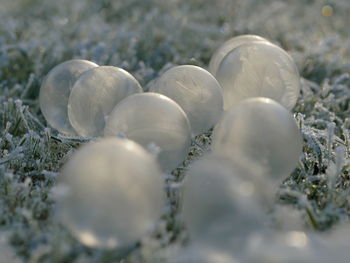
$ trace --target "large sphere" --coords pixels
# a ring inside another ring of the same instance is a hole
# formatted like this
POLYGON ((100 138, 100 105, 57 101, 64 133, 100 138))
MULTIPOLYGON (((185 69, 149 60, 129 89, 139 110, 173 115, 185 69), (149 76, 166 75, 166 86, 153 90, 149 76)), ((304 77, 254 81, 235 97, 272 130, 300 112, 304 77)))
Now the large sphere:
POLYGON ((268 98, 252 98, 241 103, 230 111, 225 114, 222 119, 215 128, 213 134, 213 150, 234 158, 238 157, 248 163, 260 165, 266 172, 275 178, 279 178, 289 175, 295 168, 302 150, 302 139, 301 134, 293 117, 285 108, 278 103, 268 98))
POLYGON ((297 101, 300 90, 300 77, 296 66, 291 57, 283 50, 277 46, 265 41, 254 42, 244 44, 239 46, 226 55, 219 66, 216 74, 216 78, 223 88, 224 100, 224 109, 227 110, 233 107, 243 100, 252 97, 267 97, 275 100, 280 103, 289 110, 293 108, 297 101))
POLYGON ((41 86, 39 98, 40 106, 42 113, 49 124, 63 134, 72 135, 76 135, 76 134, 68 119, 68 115, 67 108, 69 95, 74 84, 82 73, 99 65, 89 61, 75 59, 59 64, 50 71, 44 80, 41 86))
POLYGON ((209 65, 209 71, 214 75, 212 76, 216 76, 217 70, 221 62, 228 53, 229 53, 240 45, 256 41, 265 41, 269 42, 266 39, 256 35, 239 35, 241 36, 234 37, 230 39, 221 45, 214 53, 211 58, 209 65))
POLYGON ((192 131, 195 135, 205 132, 214 126, 218 122, 223 110, 223 101, 222 90, 219 84, 213 76, 207 71, 199 67, 190 65, 184 65, 180 66, 174 67, 164 73, 155 83, 151 88, 151 91, 160 93, 172 99, 180 105, 187 115, 191 125, 192 131))
POLYGON ((137 142, 145 147, 154 146, 158 147, 160 151, 158 155, 158 159, 163 170, 171 170, 177 167, 186 157, 191 143, 191 128, 187 117, 185 113, 178 104, 169 98, 163 95, 155 93, 144 93, 140 94, 135 94, 128 97, 118 104, 111 113, 107 120, 104 132, 105 136, 111 136, 124 135, 128 138, 137 142))
POLYGON ((103 66, 99 67, 93 68, 83 73, 75 83, 71 92, 68 103, 68 115, 71 124, 78 134, 82 136, 98 136, 102 132, 105 125, 105 120, 112 110, 114 106, 126 97, 132 94, 142 92, 142 88, 136 79, 131 74, 120 68, 109 66, 103 66))
POLYGON ((59 186, 62 192, 57 199, 57 215, 61 220, 81 242, 88 246, 107 248, 121 247, 129 245, 142 237, 151 230, 156 222, 160 218, 164 198, 163 189, 163 182, 160 170, 154 156, 147 152, 141 146, 130 140, 115 138, 106 138, 95 142, 91 142, 79 149, 65 165, 59 178, 59 186))
POLYGON ((258 186, 251 180, 254 176, 245 171, 238 169, 228 161, 214 155, 209 155, 193 163, 185 177, 183 197, 183 214, 185 223, 191 237, 195 242, 222 249, 230 249, 234 251, 238 251, 245 246, 246 238, 252 233, 261 229, 264 224, 266 219, 257 194, 258 188, 264 185, 258 186))

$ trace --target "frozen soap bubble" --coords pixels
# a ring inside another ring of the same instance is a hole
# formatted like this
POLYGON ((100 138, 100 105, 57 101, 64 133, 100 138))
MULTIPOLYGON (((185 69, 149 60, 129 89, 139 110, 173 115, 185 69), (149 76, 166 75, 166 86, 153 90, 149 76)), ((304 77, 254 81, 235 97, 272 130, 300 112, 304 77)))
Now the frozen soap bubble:
POLYGON ((69 122, 67 110, 68 100, 71 90, 75 82, 83 72, 98 66, 97 64, 86 60, 75 59, 67 61, 58 65, 51 70, 45 78, 41 86, 39 98, 40 106, 42 113, 49 124, 63 134, 72 135, 76 135, 75 131, 69 122))
POLYGON ((209 155, 193 163, 185 177, 183 197, 183 217, 190 235, 194 242, 221 249, 230 249, 234 251, 238 251, 245 246, 246 238, 252 233, 261 229, 266 221, 265 215, 257 194, 258 189, 254 183, 245 172, 241 174, 242 170, 234 168, 229 161, 225 161, 217 156, 209 155))
POLYGON ((223 88, 224 100, 224 109, 227 110, 233 107, 243 100, 252 97, 267 97, 275 100, 280 103, 289 110, 293 108, 297 101, 300 90, 300 77, 296 66, 291 57, 282 49, 277 46, 266 41, 257 41, 244 44, 239 46, 226 55, 219 66, 216 74, 216 78, 223 88))
POLYGON ((164 199, 163 182, 160 169, 153 155, 144 150, 141 146, 131 140, 116 138, 105 138, 96 142, 92 142, 80 148, 65 165, 59 178, 59 188, 61 193, 57 198, 57 216, 72 232, 82 243, 88 246, 106 248, 125 247, 135 242, 151 230, 160 217, 164 199))
POLYGON ((71 92, 68 103, 68 115, 71 124, 78 134, 82 136, 98 136, 102 132, 105 125, 105 119, 110 113, 116 104, 131 94, 142 92, 142 88, 136 79, 131 74, 120 68, 109 66, 99 66, 91 69, 83 73, 75 83, 71 92))
POLYGON ((196 135, 205 132, 214 126, 218 121, 223 111, 223 101, 222 90, 216 79, 207 71, 199 67, 190 65, 183 65, 174 67, 165 72, 155 83, 151 88, 151 91, 160 93, 172 99, 180 105, 187 115, 191 125, 192 132, 196 135))
POLYGON ((118 104, 113 110, 107 120, 104 132, 105 136, 113 136, 124 135, 128 138, 137 142, 148 149, 151 146, 159 149, 158 159, 163 170, 171 170, 177 167, 186 157, 191 143, 191 128, 187 117, 185 113, 178 104, 169 98, 163 95, 155 93, 144 93, 140 94, 135 94, 128 97, 118 104))
POLYGON ((302 150, 302 139, 301 134, 291 113, 278 103, 268 98, 252 98, 244 101, 234 108, 226 113, 213 131, 213 150, 232 158, 238 157, 248 163, 259 165, 269 174, 274 178, 279 178, 289 175, 295 168, 302 150))
POLYGON ((217 70, 221 62, 224 58, 226 55, 239 46, 243 44, 249 43, 255 41, 265 41, 269 42, 266 39, 256 35, 239 35, 241 36, 234 37, 230 39, 220 46, 214 53, 211 58, 209 65, 209 71, 215 76, 216 76, 217 70))

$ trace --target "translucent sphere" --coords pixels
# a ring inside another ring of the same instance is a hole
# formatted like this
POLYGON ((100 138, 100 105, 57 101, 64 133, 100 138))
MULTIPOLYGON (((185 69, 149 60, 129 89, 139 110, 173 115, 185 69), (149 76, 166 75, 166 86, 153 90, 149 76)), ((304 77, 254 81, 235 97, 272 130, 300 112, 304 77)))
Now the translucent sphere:
POLYGON ((68 119, 68 114, 67 110, 68 100, 71 90, 75 82, 83 72, 98 66, 98 65, 90 61, 74 59, 74 60, 67 61, 58 65, 51 70, 45 78, 41 86, 39 98, 40 106, 42 113, 49 124, 63 134, 72 135, 76 135, 76 134, 68 119))
POLYGON ((227 110, 233 107, 243 100, 252 97, 267 97, 275 100, 291 111, 297 101, 300 90, 300 77, 296 66, 291 57, 283 50, 277 46, 265 41, 254 42, 244 44, 239 46, 226 55, 220 64, 217 70, 216 77, 223 89, 224 99, 224 109, 227 110))
POLYGON ((155 93, 144 93, 140 94, 135 94, 128 97, 118 104, 113 110, 107 120, 104 132, 105 136, 110 136, 125 135, 126 137, 139 143, 144 147, 155 146, 159 149, 158 159, 163 170, 171 170, 177 167, 186 157, 191 143, 191 128, 187 117, 185 113, 178 104, 169 98, 163 95, 155 93))
POLYGON ((151 88, 151 91, 157 92, 165 95, 172 99, 180 105, 187 115, 191 125, 192 131, 195 135, 205 132, 214 126, 218 121, 223 111, 223 101, 222 90, 219 84, 213 76, 207 71, 199 67, 190 65, 183 65, 181 66, 174 67, 167 71, 159 78, 151 88))
POLYGON ((214 151, 222 153, 231 158, 239 158, 248 163, 260 165, 266 172, 275 178, 280 178, 289 175, 295 168, 302 150, 302 139, 301 134, 293 117, 285 108, 278 103, 268 98, 253 98, 242 102, 236 107, 226 113, 213 131, 213 138, 212 143, 214 151))
POLYGON ((193 163, 185 177, 183 197, 183 217, 188 230, 191 237, 194 242, 204 244, 210 247, 224 249, 229 249, 236 251, 242 249, 245 245, 246 238, 253 232, 261 229, 266 220, 262 206, 259 205, 256 186, 250 179, 247 173, 241 174, 242 170, 237 169, 228 162, 213 155, 209 155, 193 163))
POLYGON ((142 88, 136 79, 131 74, 120 68, 109 66, 99 66, 91 69, 83 73, 75 83, 71 92, 68 103, 68 115, 71 124, 78 134, 82 136, 98 136, 102 132, 105 125, 105 120, 112 110, 114 106, 126 97, 132 94, 142 92, 142 88))
POLYGON ((139 145, 131 140, 116 138, 105 138, 95 142, 91 142, 79 149, 65 165, 58 179, 61 193, 57 199, 57 216, 84 245, 95 247, 110 248, 127 246, 138 240, 151 230, 156 222, 160 218, 164 198, 163 189, 163 181, 159 167, 154 157, 139 145))
POLYGON ((269 42, 266 39, 256 35, 239 35, 241 36, 234 37, 230 39, 221 45, 214 53, 211 58, 209 65, 209 71, 215 76, 216 76, 217 70, 221 62, 228 53, 229 53, 239 46, 243 44, 249 43, 255 41, 265 41, 269 42))

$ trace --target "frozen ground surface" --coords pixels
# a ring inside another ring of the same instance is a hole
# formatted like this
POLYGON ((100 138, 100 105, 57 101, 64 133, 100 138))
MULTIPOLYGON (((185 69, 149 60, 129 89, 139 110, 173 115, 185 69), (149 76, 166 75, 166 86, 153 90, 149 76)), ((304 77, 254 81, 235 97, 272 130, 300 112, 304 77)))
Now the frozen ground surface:
POLYGON ((0 0, 0 221, 1 249, 11 248, 21 262, 120 262, 166 262, 156 255, 171 244, 180 244, 187 238, 178 214, 178 191, 186 165, 208 148, 210 134, 199 136, 184 166, 168 177, 168 205, 162 221, 154 235, 146 238, 133 248, 107 252, 82 246, 53 218, 53 203, 52 189, 61 166, 83 140, 64 138, 48 127, 40 112, 38 101, 38 93, 41 81, 47 72, 58 63, 73 58, 89 59, 99 64, 119 66, 131 72, 143 86, 174 64, 191 64, 207 67, 211 54, 223 42, 233 36, 246 33, 258 34, 280 45, 290 53, 297 63, 302 77, 302 91, 297 105, 294 110, 304 138, 304 153, 297 169, 281 186, 275 204, 283 205, 291 211, 299 211, 307 228, 317 231, 327 231, 343 222, 348 222, 350 213, 349 113, 350 95, 350 35, 350 2, 346 0, 306 0, 300 1, 244 0, 130 0, 126 1, 40 0, 0 0), (333 14, 329 8, 322 8, 328 4, 333 8, 333 14))

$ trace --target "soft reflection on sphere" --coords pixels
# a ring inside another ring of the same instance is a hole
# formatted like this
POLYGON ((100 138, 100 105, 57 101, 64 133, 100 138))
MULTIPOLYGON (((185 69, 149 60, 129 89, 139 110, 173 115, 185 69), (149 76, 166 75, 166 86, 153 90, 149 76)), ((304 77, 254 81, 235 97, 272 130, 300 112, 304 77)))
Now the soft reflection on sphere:
POLYGON ((223 251, 219 249, 215 248, 207 247, 200 244, 192 244, 185 248, 179 249, 174 253, 170 254, 167 262, 172 263, 239 263, 239 261, 232 255, 231 251, 223 251))
POLYGON ((214 126, 218 121, 223 110, 223 101, 222 90, 216 79, 208 72, 200 67, 189 65, 184 65, 180 66, 174 67, 164 73, 160 78, 156 80, 154 85, 151 87, 151 91, 158 92, 167 96, 172 99, 180 105, 187 115, 191 124, 192 132, 196 135, 205 132, 214 126))
POLYGON ((221 62, 228 53, 229 53, 240 45, 255 41, 269 41, 257 35, 239 35, 241 36, 234 37, 230 39, 221 45, 214 53, 211 58, 209 65, 209 71, 215 76, 216 76, 217 70, 221 62))
POLYGON ((262 233, 251 238, 245 252, 244 262, 257 263, 311 263, 322 262, 315 252, 307 235, 304 232, 292 231, 291 232, 273 233, 262 233))
POLYGON ((265 221, 265 216, 263 212, 262 206, 259 205, 256 193, 256 187, 246 174, 240 174, 240 169, 236 170, 228 161, 213 155, 209 155, 195 162, 190 168, 185 178, 184 184, 183 203, 183 214, 186 225, 193 241, 222 249, 229 248, 238 250, 245 246, 245 240, 249 234, 262 228, 265 221))
POLYGON ((141 94, 135 94, 128 97, 118 104, 114 109, 107 120, 104 132, 105 136, 112 136, 125 135, 126 137, 139 143, 146 148, 153 145, 159 148, 158 159, 163 170, 171 170, 177 167, 186 157, 191 143, 191 128, 187 116, 178 104, 169 98, 163 95, 155 93, 143 93, 141 94))
POLYGON ((164 198, 163 189, 163 182, 160 170, 154 156, 144 150, 141 146, 130 140, 115 138, 106 138, 96 142, 92 142, 79 149, 72 157, 64 167, 59 179, 59 184, 63 192, 57 201, 57 215, 79 240, 86 245, 96 247, 110 248, 127 246, 136 241, 152 229, 155 223, 160 217, 164 198))
POLYGON ((42 113, 49 124, 60 132, 69 135, 76 135, 76 134, 68 119, 67 107, 69 95, 74 84, 82 73, 99 65, 89 61, 76 59, 74 60, 67 61, 56 66, 50 71, 44 80, 41 87, 39 100, 42 113))
POLYGON ((285 108, 278 103, 268 98, 252 98, 241 103, 236 107, 224 115, 222 119, 215 128, 213 134, 213 147, 214 151, 220 152, 229 157, 234 157, 239 156, 248 163, 257 164, 263 167, 271 175, 275 178, 279 178, 289 175, 295 168, 302 150, 302 139, 301 134, 293 117, 285 108))
POLYGON ((294 107, 298 98, 300 90, 300 77, 296 66, 291 57, 283 50, 277 46, 270 43, 261 41, 244 44, 239 46, 229 53, 225 57, 220 64, 217 71, 216 78, 223 88, 224 100, 224 109, 228 110, 244 99, 252 97, 267 97, 275 100, 280 103, 285 107, 290 110, 294 107))
POLYGON ((102 132, 105 125, 105 119, 110 113, 116 104, 131 94, 142 92, 142 88, 136 79, 131 74, 120 68, 109 66, 101 66, 89 70, 83 73, 75 83, 71 92, 68 103, 68 115, 71 124, 79 135, 84 136, 98 136, 102 132))

